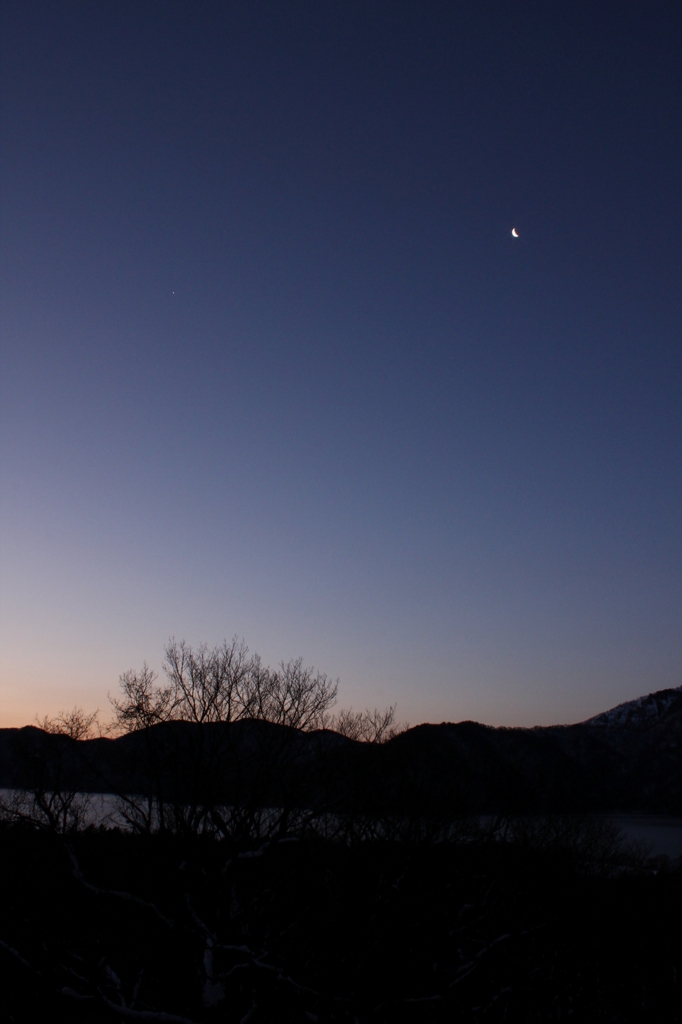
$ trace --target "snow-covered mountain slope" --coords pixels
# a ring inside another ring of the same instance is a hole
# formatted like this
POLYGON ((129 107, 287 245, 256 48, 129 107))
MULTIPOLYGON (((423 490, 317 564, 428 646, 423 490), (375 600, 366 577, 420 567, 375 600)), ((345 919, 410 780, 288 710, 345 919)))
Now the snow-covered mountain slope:
POLYGON ((621 704, 588 720, 582 724, 594 726, 631 727, 652 725, 658 721, 678 703, 682 706, 682 686, 675 688, 658 691, 621 704))

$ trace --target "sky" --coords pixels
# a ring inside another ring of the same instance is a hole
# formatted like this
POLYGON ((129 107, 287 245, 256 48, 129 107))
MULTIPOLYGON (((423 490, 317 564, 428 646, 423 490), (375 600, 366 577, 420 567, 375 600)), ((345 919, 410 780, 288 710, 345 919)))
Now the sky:
POLYGON ((146 662, 159 671, 169 637, 212 645, 237 634, 269 664, 298 656, 340 681, 340 704, 357 708, 397 704, 401 721, 477 721, 518 726, 579 721, 640 694, 682 684, 682 11, 677 3, 390 0, 97 0, 4 0, 0 28, 0 222, 2 257, 0 305, 0 726, 18 726, 76 704, 105 711, 122 672, 146 662))

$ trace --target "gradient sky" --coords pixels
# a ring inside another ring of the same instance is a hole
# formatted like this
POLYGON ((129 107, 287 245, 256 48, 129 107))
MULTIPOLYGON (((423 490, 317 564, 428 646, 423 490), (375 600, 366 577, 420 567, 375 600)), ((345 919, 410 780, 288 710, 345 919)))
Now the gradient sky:
POLYGON ((122 671, 146 661, 159 670, 168 637, 213 644, 237 633, 270 664, 297 655, 340 680, 341 703, 358 707, 397 701, 401 719, 525 725, 577 721, 639 694, 682 683, 682 13, 679 3, 526 2, 171 0, 4 0, 1 27, 2 377, 2 677, 0 725, 20 725, 74 703, 103 708, 122 671))

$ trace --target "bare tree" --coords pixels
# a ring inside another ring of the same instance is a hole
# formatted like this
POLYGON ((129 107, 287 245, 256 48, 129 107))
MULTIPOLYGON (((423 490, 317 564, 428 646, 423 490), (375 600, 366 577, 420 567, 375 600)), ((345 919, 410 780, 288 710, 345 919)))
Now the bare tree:
POLYGON ((255 697, 252 679, 252 660, 248 656, 248 649, 243 642, 234 637, 230 644, 226 641, 212 650, 204 643, 195 650, 184 641, 170 640, 165 649, 164 668, 172 695, 171 717, 199 723, 210 722, 231 722, 244 717, 255 717, 255 697))
POLYGON ((156 686, 157 674, 150 669, 145 662, 139 672, 129 670, 122 674, 119 681, 123 695, 121 699, 109 697, 115 713, 115 726, 126 732, 136 731, 167 720, 172 716, 173 706, 173 693, 171 687, 156 686))
POLYGON ((23 822, 61 834, 67 834, 84 826, 89 819, 91 804, 89 795, 79 792, 74 784, 71 770, 75 742, 93 737, 98 721, 98 711, 88 713, 78 706, 71 711, 61 711, 54 719, 47 716, 38 721, 39 727, 53 739, 38 752, 27 750, 24 759, 24 770, 31 780, 27 788, 10 791, 0 799, 0 817, 8 821, 23 822))
POLYGON ((110 698, 118 727, 124 731, 136 731, 164 721, 217 722, 229 723, 245 719, 255 719, 307 730, 322 726, 324 717, 336 700, 338 683, 311 667, 305 667, 301 658, 283 663, 275 671, 265 667, 257 654, 250 658, 244 642, 235 638, 212 649, 204 644, 195 649, 184 641, 170 640, 165 649, 164 672, 168 681, 166 686, 157 685, 157 676, 144 664, 140 672, 129 670, 120 677, 122 699, 110 698))
POLYGON ((281 662, 277 670, 261 669, 259 658, 254 660, 252 679, 258 698, 256 717, 268 721, 302 730, 315 729, 322 725, 326 713, 336 700, 339 682, 334 683, 325 674, 303 665, 302 659, 298 658, 287 663, 281 662))
POLYGON ((327 719, 325 723, 326 727, 333 730, 350 739, 362 742, 373 743, 385 743, 408 726, 397 726, 395 722, 396 704, 382 710, 376 708, 357 712, 352 709, 342 709, 335 715, 327 719))
POLYGON ((95 726, 100 734, 98 717, 100 709, 88 714, 81 706, 75 706, 72 711, 61 710, 56 717, 52 718, 45 716, 41 719, 36 717, 37 724, 44 731, 51 734, 66 736, 73 740, 91 739, 95 734, 95 726))
POLYGON ((136 830, 170 829, 177 832, 264 835, 284 829, 292 813, 289 790, 298 748, 294 732, 247 726, 247 733, 216 727, 245 722, 284 726, 294 730, 311 730, 321 726, 336 698, 338 684, 297 658, 272 671, 236 637, 211 649, 205 644, 195 647, 171 638, 166 646, 163 668, 166 679, 163 685, 145 663, 139 672, 131 670, 120 676, 121 697, 109 697, 115 713, 114 729, 119 732, 140 732, 142 742, 131 746, 128 762, 116 786, 121 817, 136 830), (278 811, 263 811, 276 800, 278 811), (164 724, 174 728, 149 728, 164 724))

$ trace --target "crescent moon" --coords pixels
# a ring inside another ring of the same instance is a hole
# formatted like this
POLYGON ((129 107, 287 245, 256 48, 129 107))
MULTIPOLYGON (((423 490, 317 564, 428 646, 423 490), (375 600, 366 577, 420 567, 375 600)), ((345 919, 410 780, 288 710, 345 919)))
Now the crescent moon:
POLYGON ((519 236, 517 231, 516 228, 512 228, 512 229, 511 233, 514 238, 518 238, 519 236))

